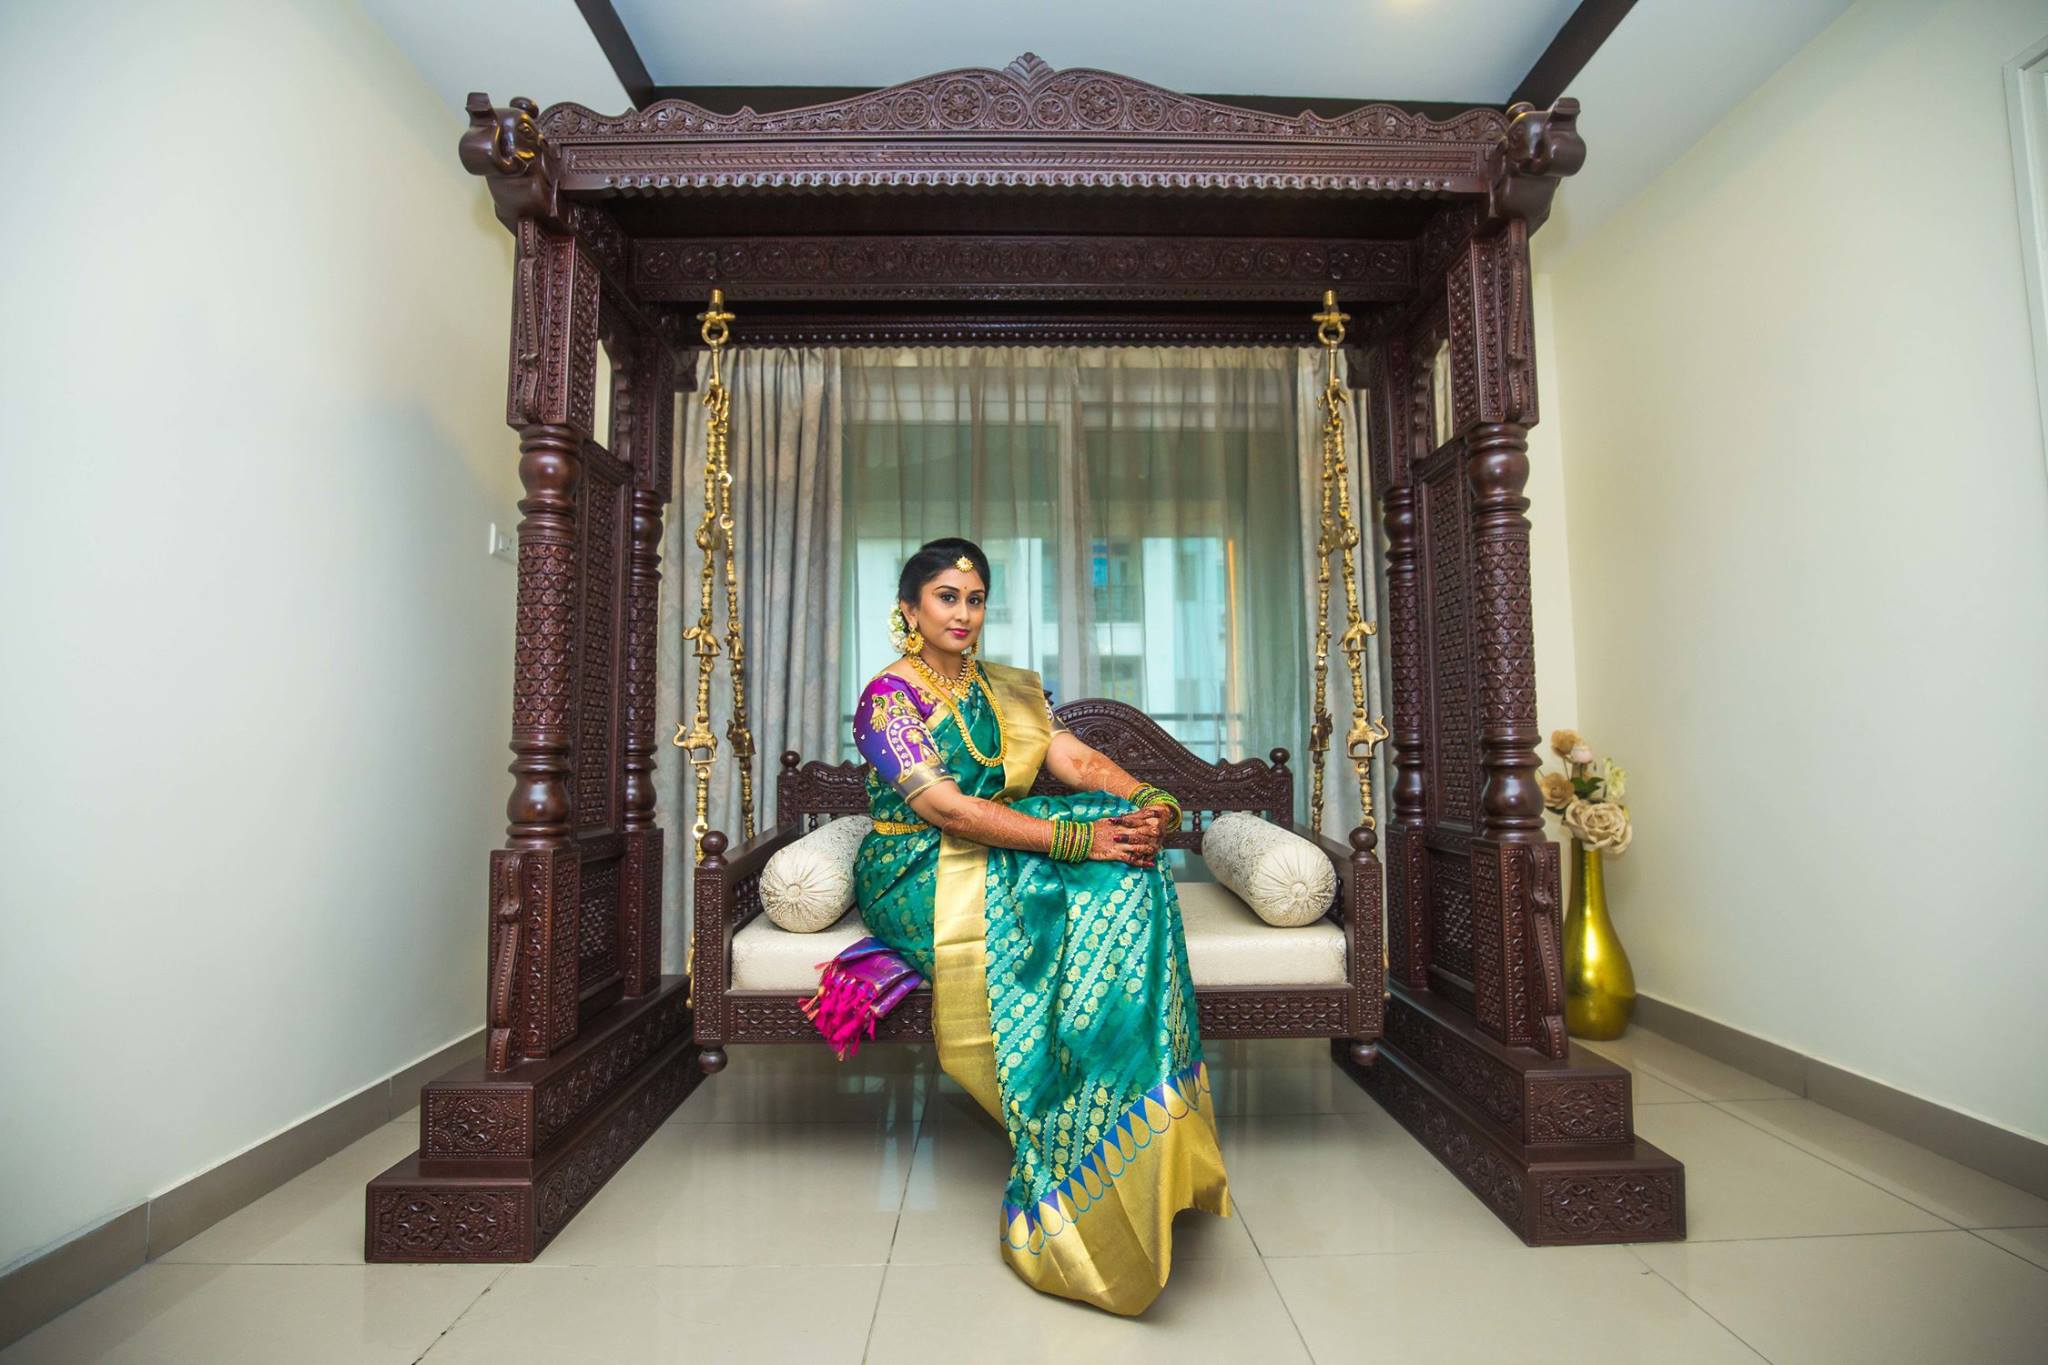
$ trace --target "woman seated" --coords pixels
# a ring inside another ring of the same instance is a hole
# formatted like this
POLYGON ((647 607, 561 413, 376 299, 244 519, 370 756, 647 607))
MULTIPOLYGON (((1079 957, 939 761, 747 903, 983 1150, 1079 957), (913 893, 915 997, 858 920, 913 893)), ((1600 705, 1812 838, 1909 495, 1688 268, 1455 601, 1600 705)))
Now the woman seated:
POLYGON ((1129 1315, 1143 1311, 1168 1276, 1173 1216, 1189 1207, 1227 1216, 1230 1209, 1176 890, 1157 855, 1182 813, 1171 795, 1140 782, 1054 721, 1037 674, 975 658, 991 584, 987 559, 974 543, 949 538, 924 545, 903 568, 890 630, 903 656, 866 686, 855 708, 855 741, 869 765, 868 792, 875 825, 856 858, 857 904, 875 942, 854 945, 841 960, 894 953, 933 983, 934 1027, 941 1067, 1006 1128, 1014 1158, 1000 1213, 1002 1254, 1032 1287, 1129 1315), (1028 796, 1041 767, 1077 795, 1028 796))

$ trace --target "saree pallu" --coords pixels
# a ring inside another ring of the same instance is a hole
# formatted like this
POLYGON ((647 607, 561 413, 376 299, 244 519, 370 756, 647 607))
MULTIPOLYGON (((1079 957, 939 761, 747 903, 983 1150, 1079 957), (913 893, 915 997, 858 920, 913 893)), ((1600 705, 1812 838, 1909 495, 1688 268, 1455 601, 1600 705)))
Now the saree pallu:
MULTIPOLYGON (((864 841, 856 861, 856 898, 869 930, 933 981, 935 1031, 941 1067, 1008 1131, 1014 1162, 1001 1204, 1000 1248, 1013 1270, 1035 1288, 1125 1314, 1138 1314, 1157 1296, 1171 1269, 1171 1224, 1179 1210, 1193 1208, 1228 1216, 1230 1202, 1200 1039, 1177 894, 1167 872, 1118 862, 1059 863, 1043 854, 982 846, 924 826, 899 790, 876 771, 897 772, 888 762, 871 763, 868 796, 879 830, 864 841)), ((1130 803, 1102 793, 1027 797, 1050 739, 1051 721, 1037 675, 984 664, 987 681, 951 710, 938 705, 908 747, 913 759, 924 742, 968 795, 1003 801, 1034 817, 1088 820, 1130 812, 1130 803), (963 720, 984 756, 1006 749, 1000 768, 979 763, 957 733, 963 720)), ((860 705, 878 705, 873 685, 860 705)))

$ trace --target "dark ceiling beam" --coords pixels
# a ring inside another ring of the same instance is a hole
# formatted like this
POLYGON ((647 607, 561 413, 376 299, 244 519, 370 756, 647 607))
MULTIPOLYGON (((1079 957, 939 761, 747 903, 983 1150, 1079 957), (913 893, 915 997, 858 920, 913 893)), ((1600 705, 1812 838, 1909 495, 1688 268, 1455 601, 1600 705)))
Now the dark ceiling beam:
MULTIPOLYGON (((683 99, 717 113, 733 113, 744 107, 763 113, 813 106, 869 93, 873 86, 656 86, 612 0, 577 0, 577 4, 635 109, 663 99, 683 99)), ((1548 107, 1574 79, 1630 10, 1636 0, 1582 0, 1508 100, 1548 107)), ((1197 93, 1198 98, 1269 113, 1294 114, 1306 111, 1333 118, 1367 103, 1382 103, 1436 117, 1450 117, 1475 105, 1454 102, 1197 93)))
POLYGON ((611 0, 577 0, 577 5, 634 108, 643 108, 652 101, 654 86, 648 70, 611 0))
POLYGON ((1509 103, 1525 102, 1548 109, 1578 75, 1633 6, 1636 0, 1582 0, 1510 97, 1509 103))

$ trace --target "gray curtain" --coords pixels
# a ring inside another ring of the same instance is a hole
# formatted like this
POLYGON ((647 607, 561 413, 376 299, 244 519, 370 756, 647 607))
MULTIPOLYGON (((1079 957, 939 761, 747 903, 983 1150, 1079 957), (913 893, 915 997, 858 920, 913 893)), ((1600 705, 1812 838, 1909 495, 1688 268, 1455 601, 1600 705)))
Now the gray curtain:
MULTIPOLYGON (((733 480, 733 509, 752 730, 756 742, 755 787, 757 818, 763 828, 774 822, 774 781, 786 748, 810 757, 836 758, 839 705, 842 538, 842 405, 837 356, 829 351, 738 348, 724 362, 732 403, 729 449, 733 480)), ((681 636, 699 618, 702 557, 694 542, 703 511, 704 410, 700 400, 705 374, 700 361, 698 393, 682 394, 676 496, 665 532, 658 668, 660 715, 656 814, 668 837, 664 885, 664 971, 681 971, 688 928, 688 895, 693 865, 694 775, 685 755, 668 741, 695 708, 696 663, 681 636)), ((711 794, 710 827, 740 839, 738 769, 725 736, 731 713, 730 661, 721 655, 711 691, 712 729, 721 741, 711 794)), ((723 640, 726 602, 722 571, 713 584, 715 627, 723 640)))

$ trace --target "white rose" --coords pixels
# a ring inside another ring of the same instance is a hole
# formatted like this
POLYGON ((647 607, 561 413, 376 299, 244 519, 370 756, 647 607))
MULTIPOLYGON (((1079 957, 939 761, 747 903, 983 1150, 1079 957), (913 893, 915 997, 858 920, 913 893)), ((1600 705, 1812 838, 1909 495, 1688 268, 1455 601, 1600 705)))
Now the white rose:
POLYGON ((1612 802, 1574 801, 1565 811, 1562 818, 1568 830, 1586 845, 1618 856, 1626 851, 1632 841, 1632 824, 1624 807, 1612 802))
POLYGON ((1574 747, 1567 756, 1567 761, 1575 765, 1590 764, 1595 756, 1589 746, 1582 743, 1574 747))

